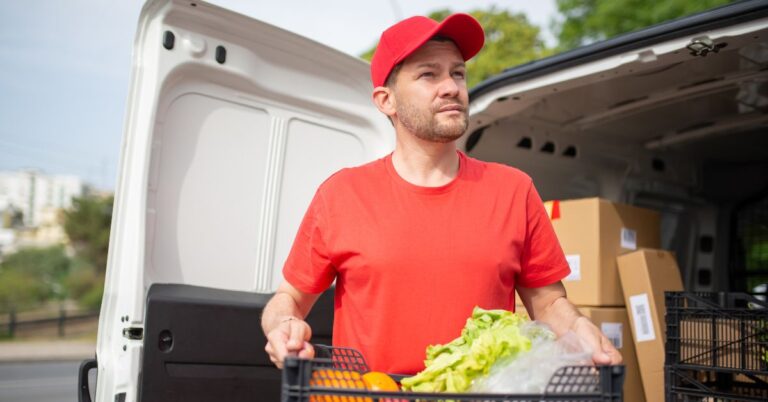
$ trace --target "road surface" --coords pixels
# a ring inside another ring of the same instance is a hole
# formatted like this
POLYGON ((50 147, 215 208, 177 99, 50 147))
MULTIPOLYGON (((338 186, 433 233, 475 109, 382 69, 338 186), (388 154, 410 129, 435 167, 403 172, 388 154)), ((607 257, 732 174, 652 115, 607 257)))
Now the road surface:
MULTIPOLYGON (((55 362, 8 362, 0 363, 0 402, 77 402, 77 388, 79 361, 57 361, 55 362)), ((95 369, 90 373, 95 377, 95 369)))

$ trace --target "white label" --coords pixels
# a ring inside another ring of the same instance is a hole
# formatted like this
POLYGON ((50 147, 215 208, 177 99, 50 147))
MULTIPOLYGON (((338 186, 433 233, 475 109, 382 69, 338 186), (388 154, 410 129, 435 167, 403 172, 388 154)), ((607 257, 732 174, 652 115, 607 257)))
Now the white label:
POLYGON ((569 275, 563 280, 567 281, 577 281, 581 280, 580 261, 580 255, 576 254, 566 255, 566 259, 571 271, 569 275))
POLYGON ((621 228, 621 247, 624 249, 637 250, 637 235, 635 230, 625 228, 621 228))
POLYGON ((634 295, 629 298, 631 310, 635 325, 635 342, 651 341, 656 339, 653 323, 650 317, 651 313, 648 294, 644 293, 642 294, 634 295))
POLYGON ((614 322, 605 322, 601 324, 601 330, 605 335, 613 344, 617 349, 621 349, 623 347, 622 330, 622 324, 614 322))

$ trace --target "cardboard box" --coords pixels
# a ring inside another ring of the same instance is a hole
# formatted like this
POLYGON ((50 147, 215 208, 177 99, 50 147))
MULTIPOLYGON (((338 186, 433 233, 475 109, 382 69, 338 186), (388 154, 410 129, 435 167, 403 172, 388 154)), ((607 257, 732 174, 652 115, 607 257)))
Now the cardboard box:
POLYGON ((581 313, 589 318, 597 327, 601 329, 612 342, 622 355, 625 368, 624 397, 624 402, 645 402, 646 400, 642 385, 641 376, 634 344, 631 336, 629 320, 626 308, 620 307, 578 307, 581 313))
POLYGON ((664 401, 665 329, 665 315, 666 311, 664 295, 664 291, 682 291, 683 287, 680 272, 674 255, 667 251, 645 249, 617 257, 619 275, 629 314, 630 324, 646 398, 650 401, 664 401))
POLYGON ((724 317, 715 320, 709 319, 684 319, 679 324, 680 348, 679 355, 680 363, 721 368, 729 368, 747 370, 764 370, 765 366, 762 358, 764 351, 760 337, 760 323, 756 321, 743 324, 737 318, 731 319, 724 317))
POLYGON ((616 256, 633 251, 639 248, 660 248, 660 214, 655 211, 612 202, 597 198, 575 200, 555 201, 546 203, 555 232, 571 267, 571 274, 563 282, 566 288, 569 300, 575 305, 590 306, 624 306, 624 300, 616 267, 616 256))

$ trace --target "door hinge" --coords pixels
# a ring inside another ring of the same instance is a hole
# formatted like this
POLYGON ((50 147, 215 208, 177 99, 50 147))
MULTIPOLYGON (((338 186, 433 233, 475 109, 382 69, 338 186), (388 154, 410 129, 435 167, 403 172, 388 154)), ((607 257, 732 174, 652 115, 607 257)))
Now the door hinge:
POLYGON ((690 53, 694 56, 706 57, 710 53, 718 53, 721 48, 722 48, 728 45, 725 43, 719 43, 715 44, 713 40, 706 36, 698 37, 692 39, 690 43, 686 46, 690 53))

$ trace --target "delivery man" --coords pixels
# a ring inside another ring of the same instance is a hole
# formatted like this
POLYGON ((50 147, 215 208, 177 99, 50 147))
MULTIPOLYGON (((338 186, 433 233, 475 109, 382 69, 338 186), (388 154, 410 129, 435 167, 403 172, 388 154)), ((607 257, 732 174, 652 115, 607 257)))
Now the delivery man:
POLYGON ((592 347, 595 364, 619 364, 622 357, 606 337, 568 301, 561 280, 569 274, 569 268, 539 196, 529 176, 509 166, 478 161, 457 150, 456 142, 468 128, 468 97, 465 62, 479 52, 484 42, 484 30, 472 16, 455 13, 440 23, 425 17, 412 17, 390 27, 382 35, 371 63, 374 103, 392 122, 396 135, 396 147, 390 155, 364 165, 336 172, 319 187, 304 217, 283 270, 285 280, 263 311, 262 326, 268 341, 265 349, 279 368, 286 356, 313 357, 310 326, 303 320, 321 293, 336 281, 333 345, 356 348, 363 354, 372 370, 410 375, 422 370, 427 345, 448 342, 459 335, 475 304, 486 309, 514 309, 516 288, 532 318, 550 325, 557 335, 573 331, 592 347))

